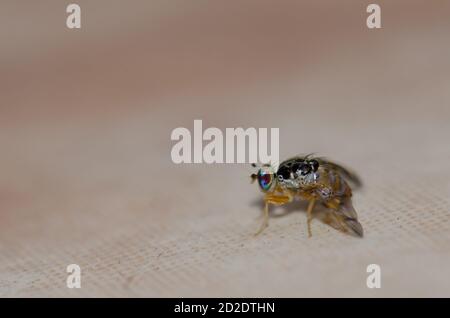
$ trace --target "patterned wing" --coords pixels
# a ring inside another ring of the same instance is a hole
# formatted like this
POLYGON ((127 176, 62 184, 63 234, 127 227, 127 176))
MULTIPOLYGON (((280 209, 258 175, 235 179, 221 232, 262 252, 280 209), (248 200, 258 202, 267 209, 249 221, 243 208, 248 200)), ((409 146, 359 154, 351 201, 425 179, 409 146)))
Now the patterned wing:
POLYGON ((346 198, 341 202, 332 200, 328 202, 324 202, 324 205, 328 208, 326 222, 330 225, 345 232, 349 232, 351 234, 362 237, 364 233, 362 225, 358 222, 357 214, 353 206, 350 198, 346 198))
POLYGON ((340 175, 347 181, 355 188, 358 188, 362 186, 362 183, 360 179, 356 173, 349 169, 339 164, 326 159, 327 158, 316 158, 316 160, 318 160, 320 165, 326 167, 331 170, 335 171, 340 175))
POLYGON ((318 189, 318 192, 321 197, 323 205, 328 208, 327 215, 328 223, 334 227, 346 232, 362 237, 363 235, 363 229, 358 220, 357 214, 352 204, 352 192, 350 187, 347 183, 346 180, 337 169, 332 169, 322 166, 322 176, 321 174, 322 181, 318 189))

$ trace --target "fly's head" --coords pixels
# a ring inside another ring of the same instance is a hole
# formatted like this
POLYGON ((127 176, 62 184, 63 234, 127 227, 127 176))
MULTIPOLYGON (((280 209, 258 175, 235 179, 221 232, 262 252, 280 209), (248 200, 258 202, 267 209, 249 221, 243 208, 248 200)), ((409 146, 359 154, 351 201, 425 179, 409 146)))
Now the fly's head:
POLYGON ((276 174, 274 169, 271 165, 267 164, 266 164, 259 166, 257 164, 253 164, 251 165, 255 168, 259 168, 257 172, 251 175, 252 182, 257 181, 260 188, 263 192, 270 192, 274 190, 277 184, 276 174))

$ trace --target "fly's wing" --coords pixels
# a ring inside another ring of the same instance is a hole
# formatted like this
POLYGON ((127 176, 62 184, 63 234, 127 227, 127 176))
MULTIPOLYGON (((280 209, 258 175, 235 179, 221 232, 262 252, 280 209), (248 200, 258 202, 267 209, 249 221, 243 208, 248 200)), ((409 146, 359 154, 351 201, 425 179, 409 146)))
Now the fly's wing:
POLYGON ((336 228, 345 232, 349 232, 354 235, 362 237, 364 232, 362 226, 359 222, 357 218, 357 214, 351 202, 349 197, 336 207, 328 205, 326 205, 328 208, 328 214, 326 219, 326 223, 336 228))
POLYGON ((325 192, 330 196, 321 196, 324 200, 323 204, 328 208, 326 222, 332 226, 345 232, 348 232, 354 235, 362 237, 363 235, 363 230, 362 226, 358 221, 357 213, 353 207, 351 199, 351 189, 347 183, 348 182, 357 188, 362 184, 358 176, 350 170, 338 164, 323 158, 316 158, 323 170, 322 187, 324 189, 329 189, 325 192))
POLYGON ((362 183, 360 179, 356 173, 349 169, 344 167, 341 165, 331 161, 325 158, 316 158, 319 162, 320 165, 325 166, 337 172, 355 188, 358 188, 362 186, 362 183))

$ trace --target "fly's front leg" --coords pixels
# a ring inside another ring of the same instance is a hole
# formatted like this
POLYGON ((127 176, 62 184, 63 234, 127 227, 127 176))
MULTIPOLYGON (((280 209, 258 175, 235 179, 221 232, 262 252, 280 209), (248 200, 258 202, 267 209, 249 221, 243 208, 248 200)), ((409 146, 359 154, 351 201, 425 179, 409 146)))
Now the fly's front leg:
POLYGON ((308 236, 311 237, 312 235, 311 226, 312 216, 312 212, 315 205, 316 199, 314 198, 309 201, 309 202, 307 210, 307 220, 308 232, 308 236))
POLYGON ((264 229, 268 227, 269 213, 269 204, 278 205, 282 205, 292 201, 293 197, 290 195, 285 195, 267 194, 264 199, 265 203, 264 210, 264 217, 262 225, 261 225, 259 230, 255 233, 255 236, 259 235, 264 229))
POLYGON ((269 210, 269 202, 267 201, 265 201, 264 212, 263 218, 263 222, 260 227, 258 231, 254 234, 256 236, 260 234, 267 226, 268 228, 269 210))

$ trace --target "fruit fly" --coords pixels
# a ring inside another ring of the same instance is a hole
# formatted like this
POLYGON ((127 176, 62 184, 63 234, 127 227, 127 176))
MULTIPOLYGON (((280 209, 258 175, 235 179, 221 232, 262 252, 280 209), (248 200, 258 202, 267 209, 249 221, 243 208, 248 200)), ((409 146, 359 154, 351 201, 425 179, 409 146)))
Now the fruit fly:
POLYGON ((269 215, 269 205, 283 205, 292 201, 296 198, 308 201, 307 216, 308 236, 312 236, 311 228, 312 214, 314 208, 318 203, 326 208, 325 222, 345 232, 361 237, 364 235, 362 225, 358 222, 357 213, 353 207, 351 199, 352 195, 350 184, 356 187, 362 186, 360 180, 356 174, 338 164, 323 158, 307 155, 294 157, 281 163, 276 171, 271 165, 267 164, 259 166, 253 163, 252 166, 259 169, 257 173, 251 175, 252 181, 257 181, 261 189, 265 194, 264 199, 264 220, 256 235, 260 234, 268 225, 269 215))

